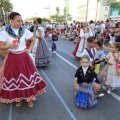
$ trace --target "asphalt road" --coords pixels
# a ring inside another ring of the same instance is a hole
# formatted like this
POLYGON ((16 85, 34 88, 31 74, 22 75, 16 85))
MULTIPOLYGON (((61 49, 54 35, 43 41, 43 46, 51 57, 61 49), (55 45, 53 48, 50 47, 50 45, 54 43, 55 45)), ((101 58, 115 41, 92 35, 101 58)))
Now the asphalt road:
MULTIPOLYGON (((41 76, 47 83, 48 84, 47 89, 47 93, 41 96, 38 96, 33 108, 28 108, 26 102, 24 101, 20 107, 16 107, 15 104, 8 105, 0 103, 0 120, 120 120, 120 89, 115 90, 112 94, 113 95, 108 95, 104 90, 105 96, 101 98, 98 98, 98 104, 94 107, 93 108, 80 111, 77 108, 75 104, 74 93, 74 84, 73 86, 74 75, 76 71, 76 69, 79 65, 79 60, 74 58, 72 55, 72 52, 75 46, 75 45, 72 41, 68 41, 60 38, 57 44, 57 54, 51 54, 51 63, 46 67, 39 69, 38 70, 41 76)), ((49 45, 51 48, 51 44, 49 41, 49 45)), ((3 60, 2 61, 1 59, 0 64, 2 64, 3 60)))

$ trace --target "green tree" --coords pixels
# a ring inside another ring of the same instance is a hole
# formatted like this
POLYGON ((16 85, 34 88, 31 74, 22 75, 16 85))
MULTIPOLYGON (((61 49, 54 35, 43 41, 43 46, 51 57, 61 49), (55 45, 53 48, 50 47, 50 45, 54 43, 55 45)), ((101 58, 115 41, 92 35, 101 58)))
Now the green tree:
POLYGON ((116 2, 116 0, 107 0, 107 5, 111 6, 109 7, 114 7, 114 5, 116 2))
POLYGON ((56 7, 56 11, 59 16, 60 13, 60 8, 58 7, 56 7))
POLYGON ((70 21, 72 20, 72 16, 69 14, 67 14, 67 20, 70 21))
POLYGON ((42 18, 42 21, 45 22, 52 22, 50 20, 46 18, 42 18))
POLYGON ((119 11, 119 15, 120 13, 120 2, 116 2, 116 0, 107 0, 107 5, 108 5, 112 8, 117 8, 119 11))
POLYGON ((4 14, 5 12, 4 16, 5 14, 5 20, 7 24, 9 21, 8 17, 10 13, 11 11, 12 13, 13 8, 13 4, 9 2, 11 1, 9 0, 4 0, 3 4, 4 14))
POLYGON ((3 20, 8 23, 9 19, 8 18, 8 14, 9 16, 10 12, 12 12, 13 8, 13 4, 9 1, 11 0, 0 0, 0 5, 1 15, 3 16, 3 20))
POLYGON ((66 10, 66 7, 65 6, 63 10, 65 17, 67 12, 66 10))

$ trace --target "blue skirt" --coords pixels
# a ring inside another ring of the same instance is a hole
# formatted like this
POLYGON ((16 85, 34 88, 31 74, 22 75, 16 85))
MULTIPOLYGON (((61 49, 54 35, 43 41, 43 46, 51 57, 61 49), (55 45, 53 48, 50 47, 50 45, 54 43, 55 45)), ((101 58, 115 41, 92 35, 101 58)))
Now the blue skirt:
POLYGON ((96 105, 97 104, 97 100, 95 95, 94 84, 93 82, 88 84, 86 83, 79 84, 80 88, 80 90, 76 96, 76 106, 79 107, 84 108, 82 109, 90 108, 96 105))
POLYGON ((42 39, 38 39, 37 47, 35 59, 35 63, 37 67, 44 66, 46 66, 49 62, 50 64, 50 52, 47 44, 45 40, 46 39, 40 38, 42 39))

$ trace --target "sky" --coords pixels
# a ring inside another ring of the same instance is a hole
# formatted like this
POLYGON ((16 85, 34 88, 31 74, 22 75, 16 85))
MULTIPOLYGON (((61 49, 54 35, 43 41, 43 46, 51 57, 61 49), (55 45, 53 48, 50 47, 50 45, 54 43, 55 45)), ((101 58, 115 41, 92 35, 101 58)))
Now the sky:
MULTIPOLYGON (((63 14, 63 9, 65 5, 65 4, 64 0, 11 0, 12 3, 14 7, 14 11, 19 12, 22 16, 23 20, 24 19, 34 16, 43 18, 44 17, 48 18, 49 16, 49 12, 50 14, 51 15, 56 14, 56 7, 58 7, 59 5, 61 14, 63 14), (50 12, 49 9, 45 9, 45 8, 49 8, 49 4, 50 6, 50 12)), ((77 10, 76 12, 78 6, 82 4, 85 4, 87 0, 70 0, 70 13, 73 17, 74 14, 74 17, 77 13, 76 14, 77 10)))
POLYGON ((64 2, 64 0, 11 0, 12 3, 14 7, 14 11, 18 12, 22 15, 23 19, 26 18, 28 18, 32 16, 47 17, 49 17, 49 9, 43 9, 45 8, 49 8, 49 3, 50 5, 50 13, 53 14, 56 12, 56 9, 55 9, 58 5, 61 9, 62 12, 65 5, 64 2), (59 3, 58 1, 60 1, 60 5, 59 3))

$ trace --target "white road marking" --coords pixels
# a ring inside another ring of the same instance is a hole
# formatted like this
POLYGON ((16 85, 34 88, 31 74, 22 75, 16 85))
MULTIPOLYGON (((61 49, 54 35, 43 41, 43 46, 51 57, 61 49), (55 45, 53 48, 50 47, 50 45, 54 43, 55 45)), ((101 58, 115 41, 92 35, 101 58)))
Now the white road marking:
POLYGON ((41 70, 44 75, 49 83, 53 89, 57 96, 60 100, 66 109, 70 116, 71 116, 72 120, 76 120, 75 116, 73 114, 66 104, 63 99, 60 95, 56 88, 54 86, 46 74, 43 70, 41 70))
POLYGON ((10 104, 9 113, 8 120, 12 120, 12 106, 14 105, 10 104))

